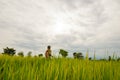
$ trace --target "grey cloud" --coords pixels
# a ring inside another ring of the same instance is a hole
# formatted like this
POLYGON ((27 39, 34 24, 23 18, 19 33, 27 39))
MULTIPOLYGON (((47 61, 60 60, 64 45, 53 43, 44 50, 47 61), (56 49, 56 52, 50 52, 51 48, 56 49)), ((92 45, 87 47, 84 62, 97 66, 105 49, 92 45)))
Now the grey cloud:
POLYGON ((80 5, 78 6, 81 7, 85 5, 93 4, 95 1, 93 0, 60 0, 65 4, 66 4, 70 7, 74 9, 76 8, 76 5, 80 5))
POLYGON ((119 17, 119 3, 116 3, 116 1, 111 0, 110 4, 108 4, 109 0, 103 0, 99 1, 91 0, 35 0, 37 1, 31 0, 17 0, 15 1, 4 0, 0 1, 0 31, 2 35, 2 39, 1 37, 0 42, 1 47, 6 45, 13 46, 24 49, 30 49, 35 51, 39 51, 39 48, 44 51, 44 47, 46 50, 46 46, 50 44, 53 48, 55 51, 61 49, 59 48, 63 48, 70 51, 70 52, 77 51, 78 51, 84 48, 83 53, 88 48, 105 48, 107 47, 120 48, 119 41, 120 41, 119 28, 119 19, 116 17, 119 17), (63 24, 63 29, 64 27, 68 27, 70 26, 69 33, 67 34, 58 34, 54 33, 54 28, 60 26, 58 25, 63 24), (62 23, 59 22, 59 19, 64 22, 62 23), (112 4, 113 1, 116 5, 112 4))

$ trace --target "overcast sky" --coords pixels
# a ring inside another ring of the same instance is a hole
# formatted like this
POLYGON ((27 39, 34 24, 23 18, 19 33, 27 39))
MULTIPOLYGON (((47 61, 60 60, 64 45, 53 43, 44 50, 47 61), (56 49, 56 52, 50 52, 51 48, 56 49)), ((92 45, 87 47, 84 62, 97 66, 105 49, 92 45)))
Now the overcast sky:
MULTIPOLYGON (((97 56, 102 56, 102 57, 106 55, 105 53, 106 49, 109 49, 109 53, 114 53, 112 52, 116 51, 116 54, 120 56, 120 0, 0 0, 0 50, 2 53, 2 48, 9 47, 13 47, 19 51, 23 51, 27 52, 32 50, 34 54, 43 53, 46 49, 47 45, 51 45, 54 55, 62 48, 69 51, 71 53, 76 51, 79 52, 79 51, 83 52, 87 49, 93 50, 95 49, 100 51, 97 54, 97 56)), ((89 55, 91 56, 93 55, 92 51, 89 55)))

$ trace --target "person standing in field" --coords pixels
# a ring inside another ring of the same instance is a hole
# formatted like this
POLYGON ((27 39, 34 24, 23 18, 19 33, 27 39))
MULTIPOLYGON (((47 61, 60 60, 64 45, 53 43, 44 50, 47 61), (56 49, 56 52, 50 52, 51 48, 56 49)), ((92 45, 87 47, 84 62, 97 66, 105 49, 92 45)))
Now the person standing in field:
POLYGON ((45 56, 46 58, 50 58, 51 56, 52 51, 51 50, 51 46, 48 46, 46 52, 45 51, 45 56))

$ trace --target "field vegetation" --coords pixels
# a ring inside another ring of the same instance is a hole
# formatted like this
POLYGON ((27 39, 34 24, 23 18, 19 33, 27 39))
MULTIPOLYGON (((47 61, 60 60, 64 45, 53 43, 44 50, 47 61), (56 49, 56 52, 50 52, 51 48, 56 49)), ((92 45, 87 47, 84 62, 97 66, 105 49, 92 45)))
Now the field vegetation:
POLYGON ((0 55, 0 80, 120 80, 120 62, 118 61, 108 61, 92 60, 84 59, 84 60, 79 59, 67 58, 58 58, 46 59, 43 57, 28 57, 16 56, 0 55))

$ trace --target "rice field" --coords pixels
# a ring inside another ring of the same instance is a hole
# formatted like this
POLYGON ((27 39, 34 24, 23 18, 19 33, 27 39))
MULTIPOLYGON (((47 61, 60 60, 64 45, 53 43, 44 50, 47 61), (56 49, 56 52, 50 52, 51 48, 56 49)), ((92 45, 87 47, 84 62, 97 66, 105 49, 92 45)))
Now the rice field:
POLYGON ((0 80, 120 80, 120 62, 116 61, 97 61, 81 60, 69 58, 58 58, 48 59, 37 57, 29 57, 7 56, 2 56, 4 55, 0 56, 0 80))

